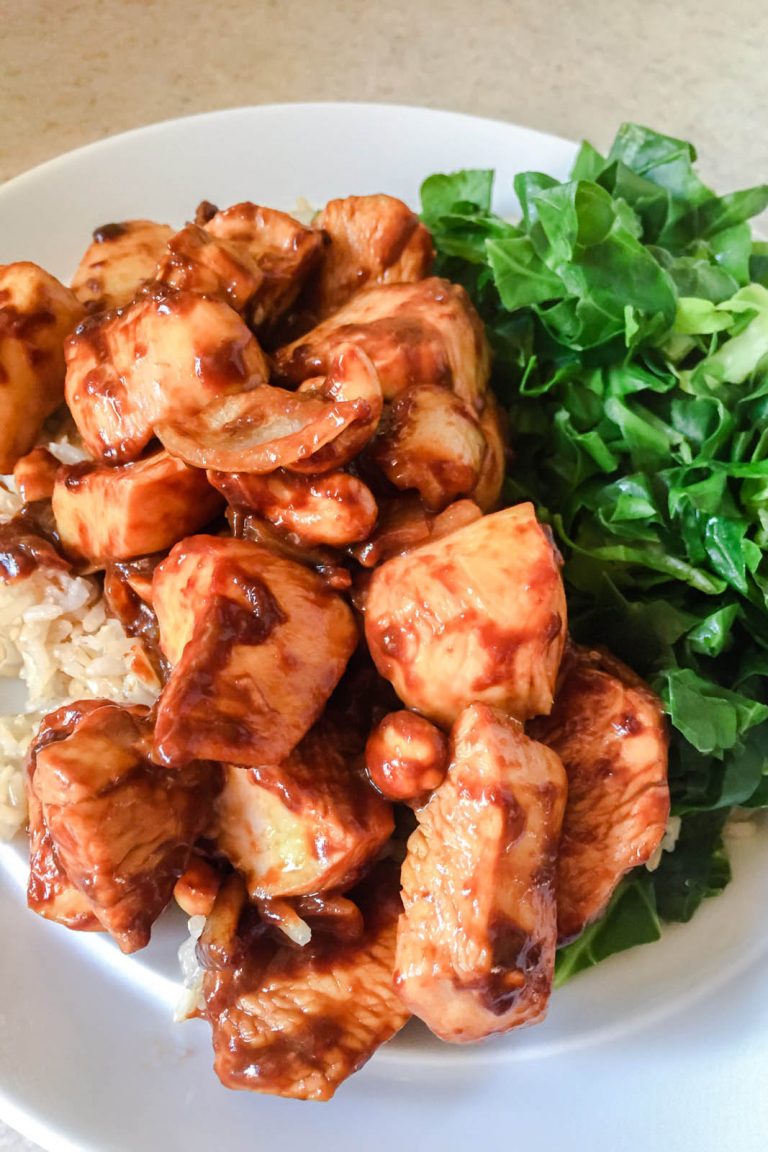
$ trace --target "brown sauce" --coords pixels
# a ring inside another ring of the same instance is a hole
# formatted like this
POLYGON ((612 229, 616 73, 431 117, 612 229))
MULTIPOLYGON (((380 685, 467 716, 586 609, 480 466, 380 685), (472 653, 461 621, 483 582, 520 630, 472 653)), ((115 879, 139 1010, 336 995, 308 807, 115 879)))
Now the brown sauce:
POLYGON ((0 583, 9 584, 30 577, 39 567, 69 572, 73 567, 58 551, 60 543, 49 501, 44 500, 24 505, 13 519, 0 525, 0 583))

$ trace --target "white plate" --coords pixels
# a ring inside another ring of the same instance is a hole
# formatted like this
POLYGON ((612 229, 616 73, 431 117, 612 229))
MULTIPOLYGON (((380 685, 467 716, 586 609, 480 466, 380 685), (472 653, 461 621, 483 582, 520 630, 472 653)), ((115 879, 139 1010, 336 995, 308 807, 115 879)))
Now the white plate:
MULTIPOLYGON (((612 959, 556 993, 546 1024, 478 1048, 443 1047, 413 1025, 323 1106, 226 1092, 212 1075, 209 1033, 204 1023, 171 1024, 176 988, 175 949, 186 933, 182 918, 169 915, 157 926, 151 947, 134 958, 123 957, 107 939, 71 933, 33 917, 24 907, 25 859, 20 847, 0 851, 0 915, 5 926, 0 947, 0 1113, 46 1148, 101 1152, 200 1152, 277 1148, 284 1152, 390 1152, 393 1147, 431 1152, 531 1144, 544 1149, 644 1152, 654 1143, 676 1152, 763 1152, 768 1144, 768 984, 763 975, 768 939, 764 876, 768 862, 768 837, 764 834, 734 844, 735 880, 723 897, 706 903, 691 924, 669 930, 661 942, 612 959)), ((70 275, 95 226, 112 220, 144 216, 182 224, 202 197, 224 205, 244 198, 289 208, 300 195, 317 204, 345 194, 387 191, 417 204, 419 183, 428 173, 478 165, 496 168, 498 209, 512 211, 511 177, 529 167, 564 176, 574 153, 573 144, 515 126, 443 112, 376 105, 289 105, 222 112, 155 126, 101 142, 40 167, 0 189, 0 262, 31 258, 63 278, 70 275)))

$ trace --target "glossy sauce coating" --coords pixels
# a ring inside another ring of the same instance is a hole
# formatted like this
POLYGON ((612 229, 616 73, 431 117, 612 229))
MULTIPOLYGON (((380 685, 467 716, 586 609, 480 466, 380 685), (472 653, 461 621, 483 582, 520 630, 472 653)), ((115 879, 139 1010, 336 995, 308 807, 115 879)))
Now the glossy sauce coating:
POLYGON ((381 391, 376 373, 366 356, 353 347, 340 348, 326 379, 314 382, 312 387, 294 392, 268 385, 216 400, 191 418, 170 417, 157 424, 155 431, 169 452, 196 467, 220 471, 268 474, 282 467, 314 473, 328 471, 343 465, 363 447, 374 434, 381 411, 381 391))
POLYGON ((244 246, 214 238, 207 230, 195 224, 190 224, 170 238, 156 273, 156 281, 172 287, 223 299, 238 312, 244 312, 264 280, 262 273, 244 246))
POLYGON ((483 326, 464 289, 436 277, 411 284, 393 284, 365 289, 312 331, 275 352, 274 364, 279 379, 292 384, 326 373, 341 344, 351 343, 365 351, 377 370, 385 400, 392 400, 398 393, 415 384, 436 384, 450 389, 475 411, 482 411, 490 370, 489 352, 483 326))
POLYGON ((11 520, 0 524, 0 584, 7 584, 27 578, 41 568, 56 571, 70 572, 73 565, 62 556, 59 550, 60 542, 53 519, 49 502, 44 500, 25 505, 11 520))
POLYGON ((617 884, 628 870, 648 862, 665 833, 670 804, 667 776, 667 736, 661 700, 627 666, 605 652, 572 646, 566 652, 551 715, 531 722, 530 733, 556 751, 568 772, 569 792, 558 863, 558 930, 561 941, 569 940, 603 913, 617 884))
POLYGON ((354 196, 329 201, 313 221, 314 227, 321 229, 329 241, 323 249, 320 266, 306 293, 305 302, 319 320, 329 316, 367 285, 416 282, 428 275, 434 258, 434 248, 430 233, 405 203, 391 196, 380 195, 354 196))
POLYGON ((397 929, 396 984, 404 1003, 442 1039, 464 1044, 540 1020, 545 1014, 553 978, 557 925, 555 867, 567 789, 566 774, 556 754, 526 738, 519 723, 484 705, 472 705, 460 714, 451 735, 451 761, 446 779, 417 813, 418 827, 409 840, 402 875, 404 913, 397 929))
POLYGON ((308 277, 316 267, 325 244, 323 233, 303 225, 288 214, 248 202, 241 202, 211 216, 204 224, 207 232, 218 239, 231 243, 240 251, 245 251, 262 276, 262 281, 249 305, 248 318, 253 327, 261 333, 270 331, 293 305, 308 277))
POLYGON ((472 495, 479 481, 486 452, 486 443, 475 413, 453 393, 440 385, 425 384, 411 386, 398 395, 391 404, 386 423, 373 446, 373 458, 390 481, 399 489, 416 489, 429 511, 440 511, 457 498, 472 495))
POLYGON ((374 570, 366 600, 365 631, 370 652, 381 674, 389 678, 402 702, 440 724, 450 724, 469 700, 497 705, 521 720, 550 711, 566 630, 566 607, 558 554, 530 504, 521 504, 488 516, 385 562, 374 570))
POLYGON ((198 536, 178 543, 154 575, 153 597, 164 652, 174 667, 159 704, 154 748, 161 762, 180 765, 197 758, 255 766, 281 763, 318 718, 357 644, 357 632, 351 611, 339 597, 327 589, 317 574, 250 541, 198 536))
POLYGON ((174 885, 186 866, 193 843, 208 826, 219 773, 209 764, 189 764, 184 774, 168 772, 150 761, 152 726, 147 707, 126 707, 100 701, 72 705, 46 717, 32 749, 28 786, 34 804, 38 804, 59 863, 69 882, 86 898, 92 912, 125 952, 134 952, 149 941, 151 925, 171 898, 174 885))
POLYGON ((14 468, 13 474, 18 493, 25 504, 51 498, 55 481, 55 477, 59 467, 59 462, 45 446, 39 446, 19 459, 14 468))
POLYGON ((8 474, 37 441, 45 419, 57 409, 64 399, 64 339, 82 317, 84 310, 71 291, 37 265, 28 262, 0 265, 0 474, 8 474))
POLYGON ((98 564, 130 559, 167 549, 183 537, 209 523, 223 505, 222 497, 207 481, 205 473, 187 466, 163 450, 147 455, 132 463, 116 467, 90 463, 62 466, 57 475, 52 501, 58 531, 67 554, 98 564))
POLYGON ((266 383, 269 371, 259 345, 240 317, 225 302, 161 287, 124 307, 93 316, 79 326, 66 343, 66 400, 85 445, 93 456, 113 465, 135 460, 149 443, 158 423, 172 415, 177 419, 190 419, 216 397, 246 391, 266 383))
POLYGON ((92 243, 84 254, 72 280, 72 291, 90 314, 127 305, 155 275, 155 271, 166 250, 167 243, 173 235, 173 228, 147 220, 130 220, 106 225, 94 230, 92 243))
POLYGON ((279 943, 262 929, 241 937, 231 964, 208 971, 204 980, 205 1012, 212 1025, 216 1072, 225 1086, 303 1099, 327 1100, 343 1080, 368 1060, 375 1050, 403 1026, 410 1015, 394 991, 392 979, 396 923, 400 908, 397 869, 385 863, 351 895, 362 911, 364 922, 363 934, 346 942, 318 933, 304 949, 279 943))
POLYGON ((221 873, 200 855, 193 853, 186 868, 175 884, 173 894, 175 901, 188 916, 208 916, 212 911, 221 882, 221 873))
POLYGON ((277 527, 295 535, 299 541, 313 547, 317 545, 340 547, 365 539, 371 532, 376 522, 378 509, 371 490, 360 480, 344 472, 334 472, 319 476, 300 476, 281 469, 266 476, 243 473, 208 473, 209 480, 233 506, 252 510, 267 519, 277 527))
POLYGON ((385 716, 371 733, 366 744, 365 756, 366 768, 371 781, 382 794, 393 801, 421 801, 442 783, 448 764, 448 741, 441 731, 422 716, 405 709, 385 716))

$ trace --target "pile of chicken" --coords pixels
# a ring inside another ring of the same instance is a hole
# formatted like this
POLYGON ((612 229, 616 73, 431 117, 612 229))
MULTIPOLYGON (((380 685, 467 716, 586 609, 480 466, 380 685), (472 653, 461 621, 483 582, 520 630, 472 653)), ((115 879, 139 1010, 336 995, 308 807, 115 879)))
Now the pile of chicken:
POLYGON ((504 468, 504 427, 489 387, 489 353, 481 323, 463 289, 431 275, 432 237, 406 205, 385 195, 333 200, 307 227, 281 212, 243 203, 220 212, 206 202, 182 231, 141 220, 97 230, 69 290, 33 264, 0 268, 0 472, 12 469, 31 513, 5 529, 4 579, 19 577, 29 559, 104 573, 105 595, 130 634, 140 636, 164 684, 154 709, 97 700, 70 704, 45 718, 29 757, 30 908, 68 928, 108 931, 126 953, 141 948, 173 894, 188 913, 207 916, 198 951, 218 1075, 227 1086, 322 1100, 415 1014, 446 1042, 469 1042, 543 1019, 552 984, 555 949, 602 913, 622 875, 657 850, 667 821, 666 738, 659 700, 611 656, 569 644, 559 554, 528 503, 499 510, 504 468), (44 421, 65 400, 91 461, 61 467, 36 443, 44 421), (54 524, 47 536, 41 526, 50 499, 54 524))

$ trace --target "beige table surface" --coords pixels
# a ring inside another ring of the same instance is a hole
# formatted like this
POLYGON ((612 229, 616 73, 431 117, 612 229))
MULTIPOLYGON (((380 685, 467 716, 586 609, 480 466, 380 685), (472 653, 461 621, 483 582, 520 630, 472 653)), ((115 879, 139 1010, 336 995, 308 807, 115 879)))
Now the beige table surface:
MULTIPOLYGON (((215 108, 267 102, 345 99, 404 102, 456 109, 511 120, 543 130, 606 144, 620 120, 634 119, 697 142, 705 175, 723 190, 768 178, 768 61, 765 50, 768 16, 765 0, 497 0, 368 0, 230 0, 226 3, 136 0, 91 0, 87 3, 0 0, 0 181, 87 141, 152 122, 215 108)), ((28 1152, 35 1147, 0 1125, 1 1152, 28 1152)))

